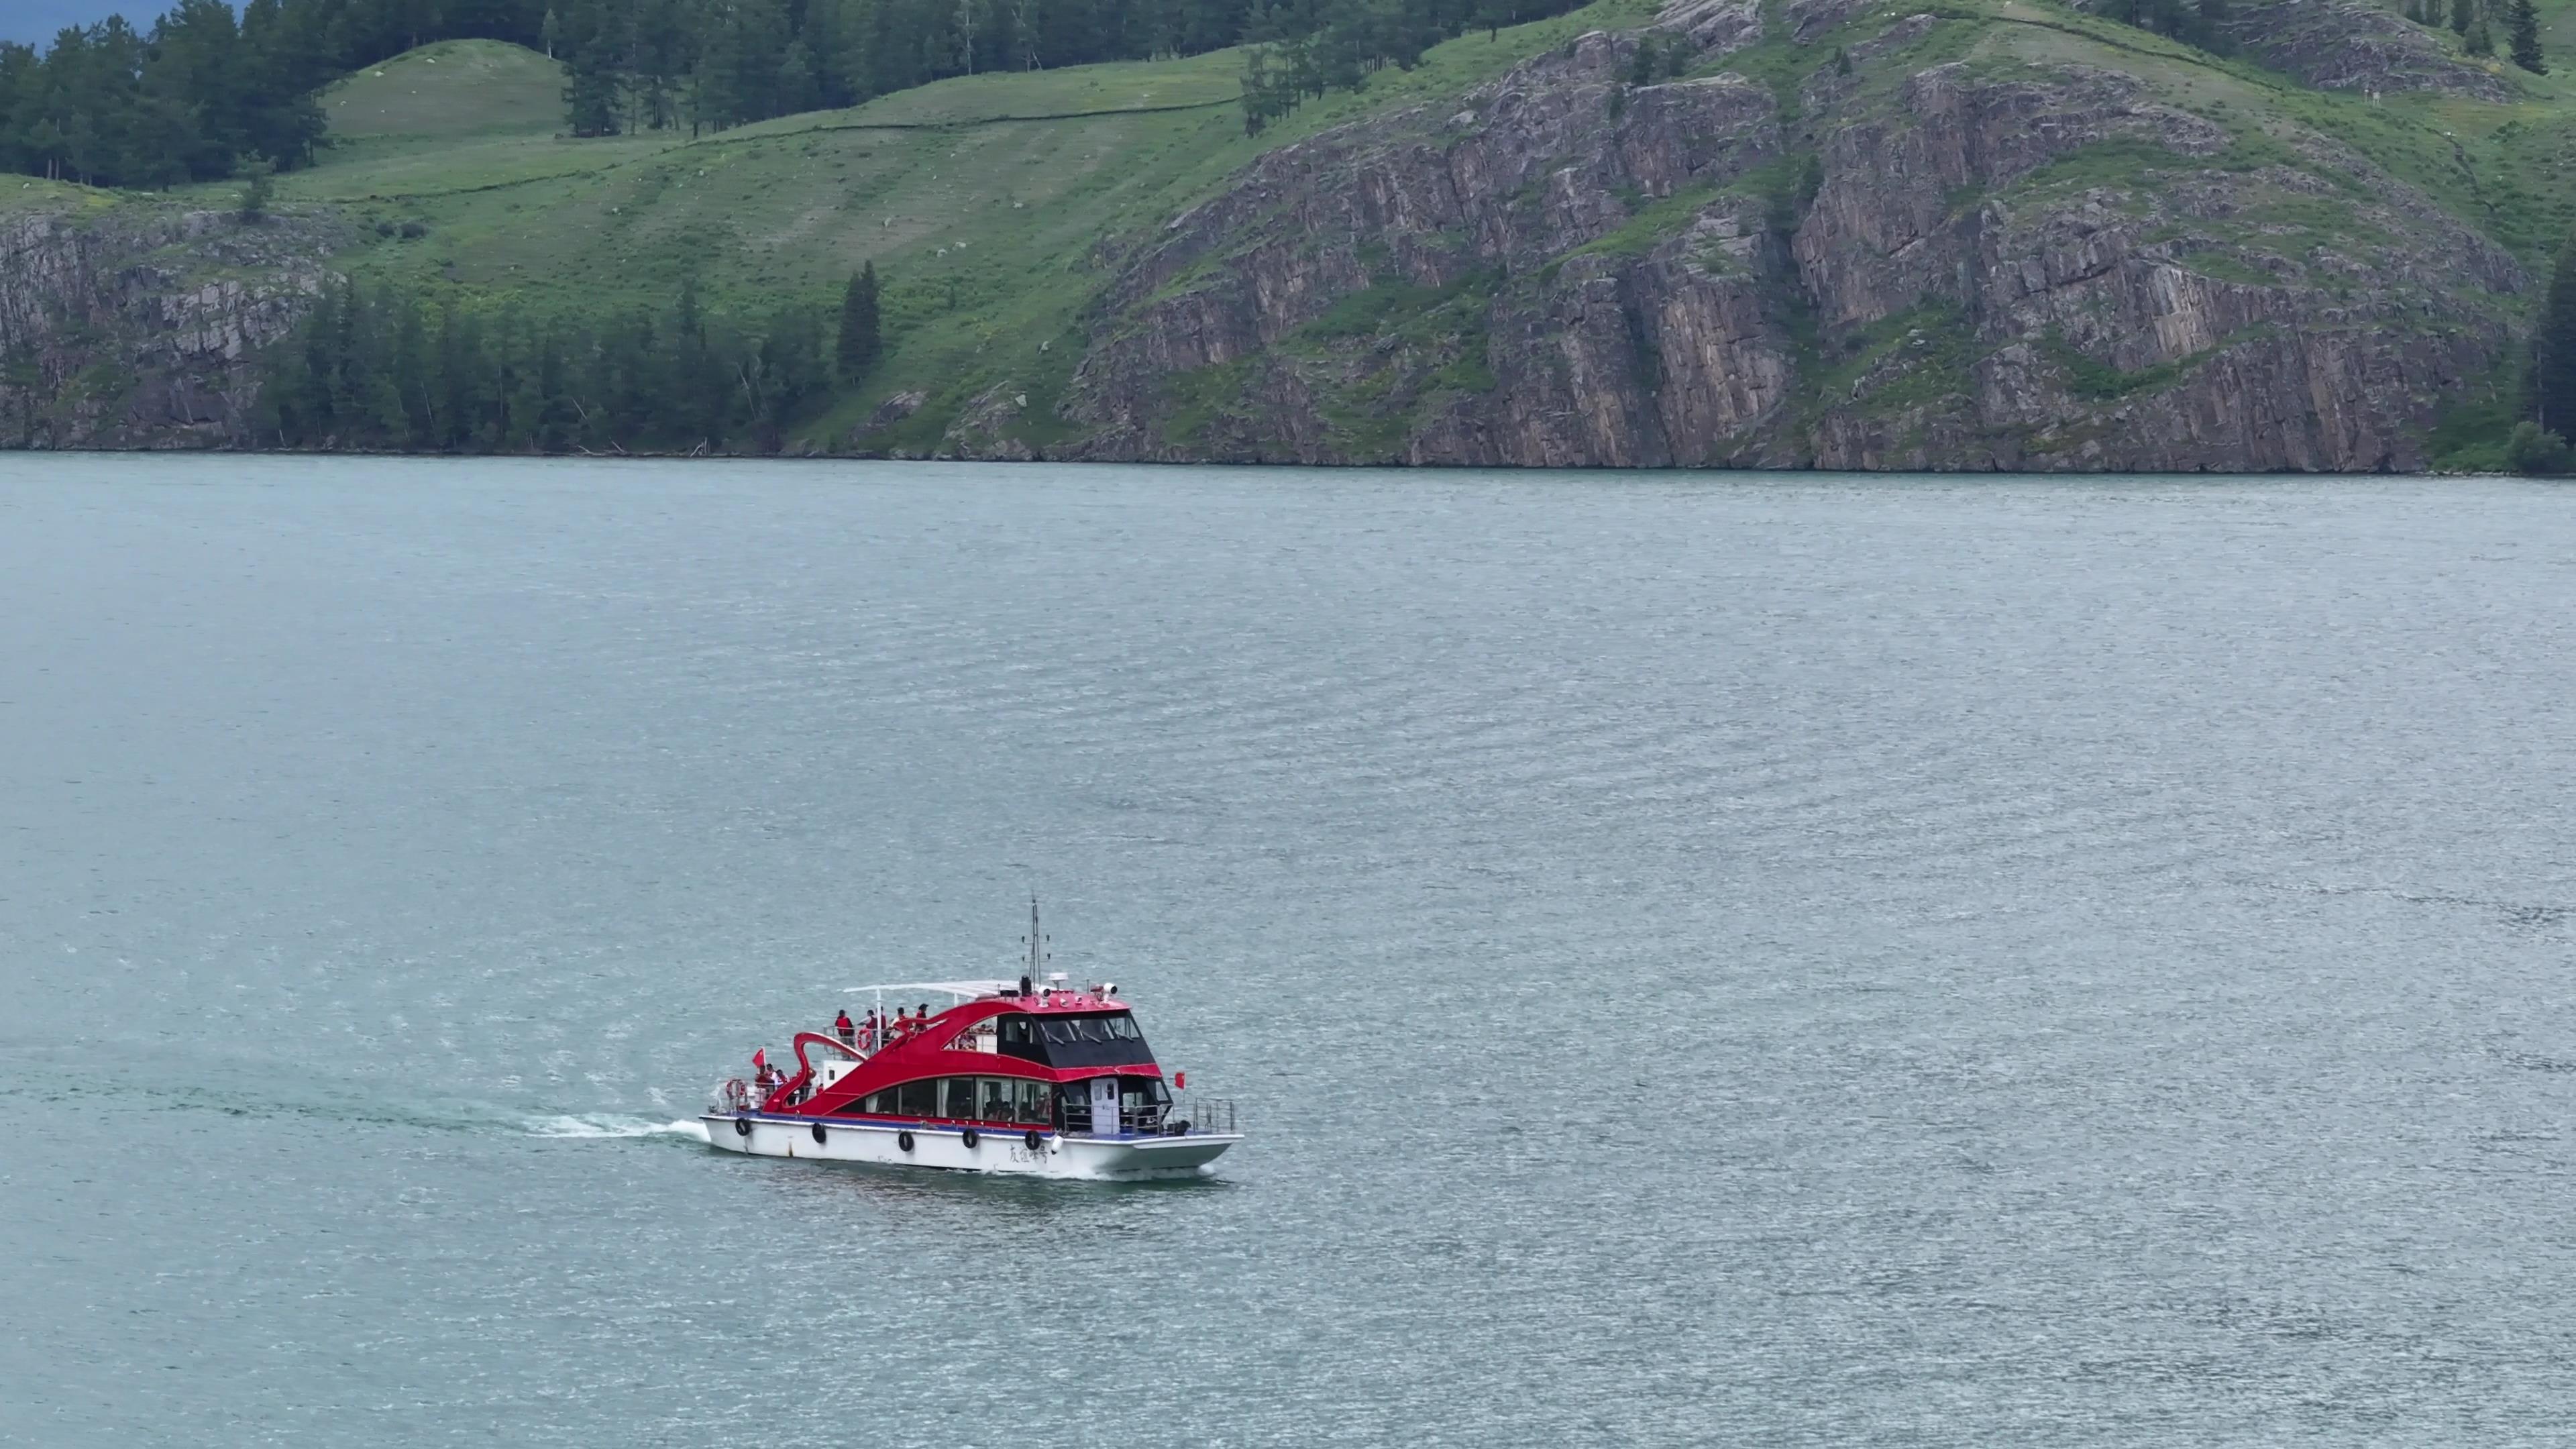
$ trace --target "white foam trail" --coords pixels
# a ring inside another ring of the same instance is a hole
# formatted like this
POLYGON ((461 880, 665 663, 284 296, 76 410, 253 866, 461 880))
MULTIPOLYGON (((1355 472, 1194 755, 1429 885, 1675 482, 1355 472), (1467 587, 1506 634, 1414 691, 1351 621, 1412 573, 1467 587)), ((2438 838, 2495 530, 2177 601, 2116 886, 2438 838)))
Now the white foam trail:
POLYGON ((686 1120, 658 1122, 649 1119, 609 1114, 582 1115, 560 1115, 529 1119, 525 1125, 529 1135, 557 1139, 627 1139, 669 1134, 692 1137, 703 1142, 707 1138, 703 1123, 686 1120))

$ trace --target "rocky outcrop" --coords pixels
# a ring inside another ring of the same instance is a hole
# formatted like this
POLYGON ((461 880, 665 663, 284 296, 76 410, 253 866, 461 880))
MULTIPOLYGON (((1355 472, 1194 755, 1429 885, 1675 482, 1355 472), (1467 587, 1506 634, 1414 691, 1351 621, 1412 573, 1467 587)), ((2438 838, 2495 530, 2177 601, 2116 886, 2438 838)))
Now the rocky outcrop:
POLYGON ((1007 379, 982 391, 968 403, 942 436, 941 456, 969 456, 1011 461, 1029 461, 1037 456, 1033 447, 1014 433, 1012 427, 1029 407, 1028 395, 1014 381, 1007 379))
MULTIPOLYGON (((2063 60, 1957 62, 1960 19, 1866 16, 1846 0, 1791 0, 1775 13, 1814 47, 1794 90, 1725 70, 1658 85, 1627 85, 1639 36, 1595 32, 1451 104, 1324 135, 1264 156, 1221 196, 1170 223, 1119 270, 1062 409, 1082 457, 1457 464, 2270 470, 2415 468, 2435 403, 2503 358, 2528 279, 2509 255, 2328 137, 2223 123, 2165 101, 2132 75, 2063 60)), ((1761 38, 1759 12, 1700 0, 1659 27, 1719 57, 1761 38)))
POLYGON ((93 208, 74 195, 0 214, 0 443, 40 447, 201 447, 246 444, 257 390, 256 352, 289 332, 325 282, 322 261, 349 239, 337 222, 283 215, 248 224, 229 213, 135 204, 93 208))
POLYGON ((2319 88, 2384 93, 2419 91, 2465 96, 2501 104, 2512 96, 2500 74, 2452 54, 2430 28, 2416 25, 2371 0, 2260 0, 2233 7, 2223 33, 2235 48, 2269 66, 2319 88))

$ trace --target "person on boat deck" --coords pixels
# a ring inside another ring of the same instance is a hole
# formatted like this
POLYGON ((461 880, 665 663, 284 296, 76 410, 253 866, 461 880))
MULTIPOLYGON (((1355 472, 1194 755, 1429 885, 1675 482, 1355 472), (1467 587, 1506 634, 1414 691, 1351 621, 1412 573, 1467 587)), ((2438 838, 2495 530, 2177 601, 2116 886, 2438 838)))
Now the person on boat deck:
POLYGON ((838 1012, 835 1024, 836 1033, 844 1045, 855 1045, 856 1031, 854 1024, 844 1008, 838 1012))

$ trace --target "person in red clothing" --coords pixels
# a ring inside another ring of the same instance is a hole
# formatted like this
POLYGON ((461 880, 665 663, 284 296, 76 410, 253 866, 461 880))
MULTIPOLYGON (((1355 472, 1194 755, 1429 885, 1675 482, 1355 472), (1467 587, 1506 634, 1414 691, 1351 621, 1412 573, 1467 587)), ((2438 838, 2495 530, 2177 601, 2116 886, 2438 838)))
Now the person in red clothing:
POLYGON ((836 1033, 844 1045, 855 1046, 856 1038, 856 1027, 844 1008, 838 1012, 835 1024, 836 1033))

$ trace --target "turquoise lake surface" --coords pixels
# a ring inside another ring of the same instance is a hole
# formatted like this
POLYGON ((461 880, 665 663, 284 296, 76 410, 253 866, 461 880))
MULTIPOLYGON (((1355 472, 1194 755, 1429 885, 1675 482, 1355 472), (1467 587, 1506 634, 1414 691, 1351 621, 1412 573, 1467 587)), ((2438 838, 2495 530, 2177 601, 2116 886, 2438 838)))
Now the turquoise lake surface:
POLYGON ((2562 1439, 2576 1377, 2576 490, 2508 481, 1454 473, 884 464, 757 465, 9 455, 0 475, 0 1441, 11 1445, 1086 1446, 2502 1444, 2562 1439), (1250 1140, 1195 1184, 1050 1184, 730 1158, 689 1135, 711 1086, 873 983, 1009 972, 1036 891, 1061 970, 1121 982, 1162 1062, 1236 1104, 1250 1140))

